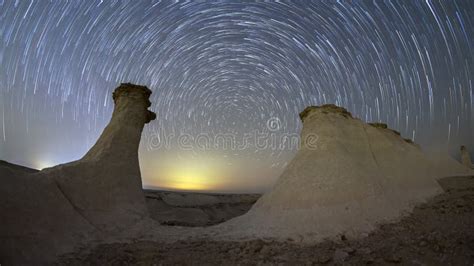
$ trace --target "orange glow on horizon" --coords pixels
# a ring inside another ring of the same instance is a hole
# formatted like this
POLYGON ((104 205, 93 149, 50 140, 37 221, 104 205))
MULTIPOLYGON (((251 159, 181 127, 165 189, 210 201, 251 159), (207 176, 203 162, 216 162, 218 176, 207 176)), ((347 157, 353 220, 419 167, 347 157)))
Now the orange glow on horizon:
POLYGON ((217 189, 222 185, 223 180, 219 177, 222 173, 221 164, 214 160, 194 159, 188 159, 184 160, 174 160, 165 162, 163 167, 160 172, 160 176, 156 176, 151 180, 147 180, 146 186, 164 188, 174 190, 197 191, 211 191, 217 189))

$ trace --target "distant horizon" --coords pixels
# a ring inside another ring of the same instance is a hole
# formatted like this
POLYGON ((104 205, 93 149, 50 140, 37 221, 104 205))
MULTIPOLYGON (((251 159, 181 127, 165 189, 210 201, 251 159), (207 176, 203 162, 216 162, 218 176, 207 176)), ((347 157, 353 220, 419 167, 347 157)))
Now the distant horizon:
MULTIPOLYGON (((188 189, 176 187, 168 186, 161 186, 157 185, 145 184, 146 179, 142 176, 143 189, 152 191, 173 192, 191 193, 206 194, 256 194, 260 195, 271 189, 274 183, 274 182, 268 186, 264 188, 256 189, 237 189, 231 187, 227 189, 214 189, 210 188, 194 189, 188 189)), ((439 147, 435 147, 432 151, 427 150, 426 147, 421 147, 423 152, 428 154, 435 153, 445 153, 452 158, 458 162, 460 162, 460 148, 455 151, 453 146, 450 152, 439 147)), ((0 157, 0 162, 3 161, 7 163, 13 164, 18 166, 40 171, 44 169, 53 167, 58 165, 67 163, 79 160, 82 156, 74 160, 62 162, 61 163, 47 166, 41 169, 29 165, 1 159, 0 157)), ((473 150, 467 147, 471 158, 474 158, 473 150)), ((279 175, 277 175, 274 181, 278 179, 279 175)))

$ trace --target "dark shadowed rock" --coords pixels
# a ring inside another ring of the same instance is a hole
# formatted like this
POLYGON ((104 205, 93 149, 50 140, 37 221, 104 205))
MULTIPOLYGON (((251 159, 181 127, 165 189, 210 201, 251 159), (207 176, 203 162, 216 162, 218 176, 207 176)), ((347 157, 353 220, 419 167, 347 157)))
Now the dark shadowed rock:
POLYGON ((323 113, 325 114, 332 113, 339 114, 346 118, 352 118, 352 114, 345 109, 345 108, 337 106, 333 104, 325 104, 321 106, 310 106, 305 108, 299 115, 301 120, 304 122, 305 118, 309 116, 314 110, 319 110, 323 113))
POLYGON ((367 123, 370 125, 377 128, 387 129, 388 128, 387 124, 383 123, 373 122, 375 123, 367 123))
POLYGON ((474 167, 471 160, 469 153, 469 152, 465 146, 464 145, 460 147, 461 156, 461 160, 462 164, 469 168, 470 168, 474 169, 474 167))
POLYGON ((13 164, 3 160, 0 160, 0 167, 8 168, 14 171, 22 172, 27 173, 34 173, 39 171, 40 170, 29 168, 24 166, 13 164))

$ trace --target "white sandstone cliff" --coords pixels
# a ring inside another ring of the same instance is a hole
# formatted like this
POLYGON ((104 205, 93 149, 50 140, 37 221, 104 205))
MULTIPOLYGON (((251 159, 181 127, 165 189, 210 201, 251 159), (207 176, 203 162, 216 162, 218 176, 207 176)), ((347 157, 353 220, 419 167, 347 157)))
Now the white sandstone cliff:
POLYGON ((382 123, 367 124, 360 120, 354 118, 344 109, 331 104, 320 107, 308 107, 300 114, 303 124, 300 149, 284 171, 270 192, 263 195, 247 214, 216 227, 222 234, 238 237, 264 237, 280 239, 292 238, 298 241, 316 241, 342 234, 349 236, 358 236, 372 230, 379 223, 397 219, 406 211, 410 211, 414 204, 419 203, 439 193, 441 188, 435 179, 443 176, 469 174, 467 170, 458 163, 440 157, 433 159, 426 156, 417 145, 401 137, 398 132, 389 129, 382 123), (442 172, 433 162, 443 166, 442 172))

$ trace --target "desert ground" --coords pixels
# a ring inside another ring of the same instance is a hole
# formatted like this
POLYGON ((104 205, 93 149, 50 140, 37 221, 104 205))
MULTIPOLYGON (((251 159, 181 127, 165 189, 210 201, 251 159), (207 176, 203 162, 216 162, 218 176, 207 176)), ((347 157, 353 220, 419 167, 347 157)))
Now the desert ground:
MULTIPOLYGON (((474 265, 474 176, 444 178, 439 181, 445 192, 416 207, 411 214, 396 222, 380 225, 378 229, 359 239, 349 239, 342 235, 336 240, 329 240, 316 244, 302 244, 293 239, 278 241, 263 239, 248 241, 216 241, 212 239, 194 239, 171 242, 133 240, 125 242, 107 243, 99 243, 93 247, 84 247, 79 251, 62 256, 57 264, 62 265, 202 265, 210 264, 219 265, 361 265, 369 264, 378 265, 400 264, 405 265, 474 265)), ((247 195, 242 197, 244 202, 240 205, 235 203, 238 195, 221 195, 217 197, 224 201, 231 198, 235 205, 224 205, 219 211, 223 213, 229 209, 228 218, 242 210, 251 197, 247 195), (236 210, 231 210, 232 206, 236 206, 236 210)), ((186 207, 186 211, 219 208, 220 204, 207 204, 214 195, 202 195, 190 194, 195 199, 199 198, 206 199, 197 207, 186 207)), ((148 203, 153 195, 176 195, 176 197, 186 197, 187 193, 159 192, 146 191, 148 203)), ((169 217, 181 217, 171 215, 173 207, 169 207, 169 217)), ((173 220, 178 224, 185 224, 186 221, 173 220)), ((154 204, 148 204, 153 214, 154 204)), ((176 207, 176 213, 182 212, 176 207)))

